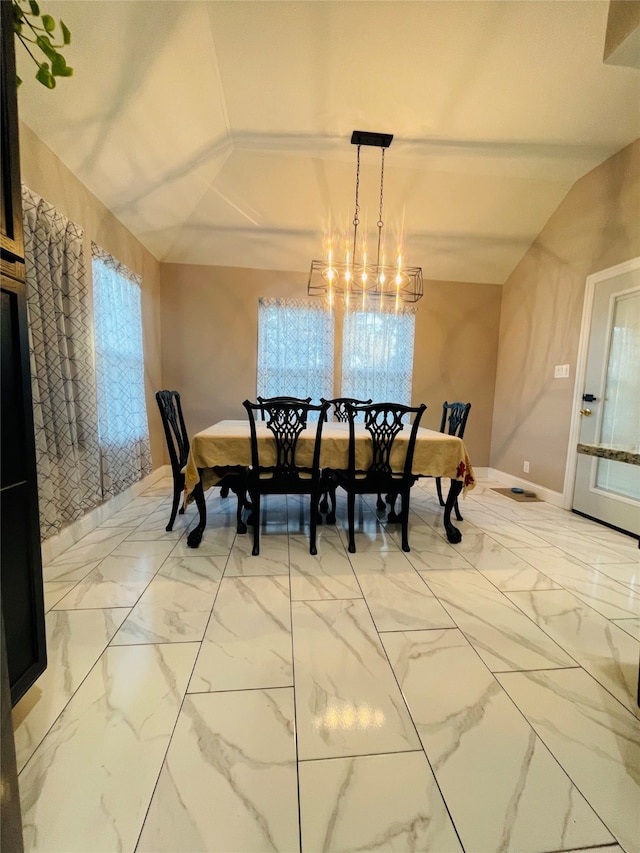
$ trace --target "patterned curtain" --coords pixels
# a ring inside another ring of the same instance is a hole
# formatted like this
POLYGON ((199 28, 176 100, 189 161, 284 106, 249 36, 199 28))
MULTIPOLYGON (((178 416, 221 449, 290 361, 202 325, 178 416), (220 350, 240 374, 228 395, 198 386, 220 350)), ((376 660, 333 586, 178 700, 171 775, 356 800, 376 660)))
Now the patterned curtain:
POLYGON ((117 494, 150 473, 152 469, 144 384, 144 359, 143 355, 140 278, 99 247, 92 243, 92 258, 99 438, 101 455, 103 493, 105 497, 117 494))
POLYGON ((83 231, 27 187, 22 188, 27 302, 41 536, 43 540, 58 532, 63 526, 80 517, 101 500, 100 463, 89 293, 83 251, 83 231))
POLYGON ((374 402, 396 402, 411 406, 412 375, 415 321, 415 309, 383 310, 356 310, 347 312, 344 317, 343 334, 342 383, 341 395, 361 399, 371 398, 374 402))
POLYGON ((257 394, 264 397, 278 396, 311 397, 315 403, 322 397, 329 398, 333 396, 333 317, 324 304, 302 300, 259 298, 257 394))

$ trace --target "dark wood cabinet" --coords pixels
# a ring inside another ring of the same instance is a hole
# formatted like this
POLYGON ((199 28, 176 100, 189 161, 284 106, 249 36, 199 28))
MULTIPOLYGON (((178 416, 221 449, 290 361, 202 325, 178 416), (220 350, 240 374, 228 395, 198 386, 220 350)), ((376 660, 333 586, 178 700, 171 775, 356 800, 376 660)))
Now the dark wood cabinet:
POLYGON ((34 433, 29 363, 19 158, 19 148, 12 2, 0 0, 0 110, 0 155, 2 179, 0 245, 0 377, 1 381, 0 412, 1 454, 0 465, 0 653, 1 703, 0 782, 0 849, 22 853, 23 845, 21 813, 11 713, 11 708, 46 668, 46 648, 34 433))
POLYGON ((2 110, 1 140, 2 184, 2 213, 0 249, 1 271, 0 306, 0 371, 1 375, 0 422, 1 444, 0 475, 0 595, 5 634, 4 639, 12 705, 16 702, 46 668, 46 652, 41 554, 39 532, 37 481, 29 362, 21 204, 14 43, 11 21, 11 2, 0 0, 2 46, 0 86, 2 110))

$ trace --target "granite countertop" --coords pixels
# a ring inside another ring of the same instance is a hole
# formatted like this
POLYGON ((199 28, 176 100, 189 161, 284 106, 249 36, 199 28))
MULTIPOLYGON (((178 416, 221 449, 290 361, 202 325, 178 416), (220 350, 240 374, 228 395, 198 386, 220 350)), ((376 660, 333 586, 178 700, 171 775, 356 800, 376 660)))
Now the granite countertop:
POLYGON ((640 465, 640 452, 632 450, 628 450, 602 445, 578 444, 577 449, 578 453, 599 457, 611 460, 624 462, 635 465, 640 465))

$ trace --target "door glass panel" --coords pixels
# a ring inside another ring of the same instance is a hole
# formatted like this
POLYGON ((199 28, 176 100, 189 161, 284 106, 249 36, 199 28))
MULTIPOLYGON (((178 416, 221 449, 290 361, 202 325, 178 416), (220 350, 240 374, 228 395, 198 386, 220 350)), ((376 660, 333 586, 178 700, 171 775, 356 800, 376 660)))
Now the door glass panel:
MULTIPOLYGON (((638 453, 640 442, 640 375, 638 369, 640 362, 640 292, 617 296, 614 306, 608 366, 604 397, 600 444, 638 453)), ((595 487, 624 496, 640 499, 640 474, 637 466, 631 466, 621 462, 598 459, 595 487)))

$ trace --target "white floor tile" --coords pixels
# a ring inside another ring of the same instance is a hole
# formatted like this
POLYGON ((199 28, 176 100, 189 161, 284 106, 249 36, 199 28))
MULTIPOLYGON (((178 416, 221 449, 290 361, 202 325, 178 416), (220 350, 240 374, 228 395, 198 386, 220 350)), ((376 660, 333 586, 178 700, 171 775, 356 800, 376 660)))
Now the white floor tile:
POLYGON ((523 853, 564 850, 610 842, 611 835, 498 684, 458 630, 386 633, 383 642, 416 724, 423 745, 465 850, 523 853))
POLYGON ((640 644, 627 633, 586 605, 569 592, 563 590, 522 593, 508 593, 509 597, 537 624, 572 656, 572 658, 634 714, 640 717, 640 710, 637 704, 637 681, 640 644))
POLYGON ((581 669, 563 672, 509 673, 498 674, 497 678, 556 757, 564 769, 608 826, 626 853, 638 853, 640 849, 640 723, 581 669))
POLYGON ((317 555, 310 555, 308 540, 297 536, 290 536, 290 553, 291 595, 292 600, 308 600, 362 598, 362 593, 356 579, 350 562, 337 532, 333 531, 331 535, 324 535, 317 543, 317 555))
POLYGON ((258 577, 225 577, 222 581, 189 686, 189 692, 199 692, 293 686, 289 581, 288 575, 258 577))
MULTIPOLYGON (((552 589, 561 587, 550 576, 539 571, 521 557, 519 551, 509 549, 484 533, 466 534, 459 546, 460 551, 468 561, 501 591, 539 589, 552 589)), ((548 549, 536 549, 542 554, 548 549)))
POLYGON ((498 590, 476 569, 445 572, 423 572, 422 575, 429 587, 443 605, 455 623, 460 628, 490 669, 495 671, 574 666, 576 662, 528 618, 502 593, 498 590))
POLYGON ((197 649, 197 643, 108 648, 75 694, 20 776, 20 789, 26 851, 81 853, 134 849, 180 708, 197 649))
POLYGON ((189 695, 185 700, 136 851, 141 853, 188 853, 207 850, 244 853, 269 850, 298 851, 299 845, 296 765, 292 689, 189 695))
POLYGON ((47 668, 37 681, 27 692, 13 709, 13 716, 17 765, 20 772, 103 652, 129 612, 127 608, 101 610, 52 611, 46 615, 47 668))
POLYGON ((363 600, 343 601, 292 602, 292 614, 296 708, 298 732, 298 758, 306 759, 416 750, 419 741, 370 616, 363 600))
POLYGON ((143 643, 186 642, 201 641, 203 636, 224 569, 226 558, 194 556, 181 558, 168 558, 149 584, 112 641, 112 645, 122 645, 143 643))
POLYGON ((302 853, 324 851, 424 851, 463 852, 424 753, 420 752, 301 762, 299 771, 302 853))
POLYGON ((352 565, 377 629, 379 632, 384 631, 455 627, 454 623, 445 610, 407 559, 403 552, 350 554, 352 565))
POLYGON ((604 616, 611 619, 640 616, 640 595, 629 587, 609 578, 607 574, 592 567, 554 547, 538 549, 514 549, 514 553, 520 554, 526 562, 548 575, 561 587, 573 593, 604 616))

